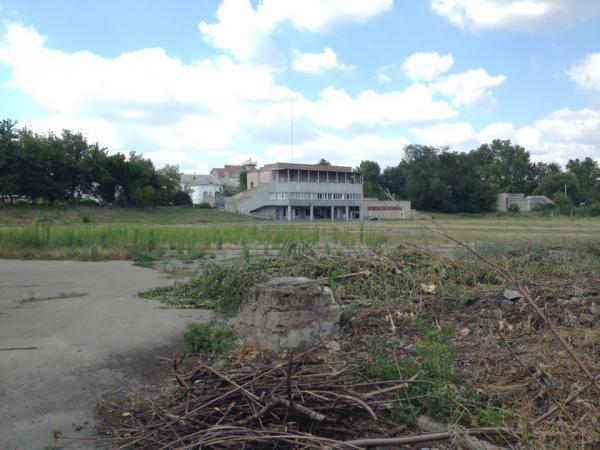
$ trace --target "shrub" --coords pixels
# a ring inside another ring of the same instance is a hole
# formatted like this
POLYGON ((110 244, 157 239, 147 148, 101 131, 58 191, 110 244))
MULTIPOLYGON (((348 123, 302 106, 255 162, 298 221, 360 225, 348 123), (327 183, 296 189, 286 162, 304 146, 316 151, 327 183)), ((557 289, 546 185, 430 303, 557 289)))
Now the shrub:
POLYGON ((508 208, 508 212, 513 213, 519 213, 520 211, 520 209, 518 205, 516 204, 511 204, 508 208))
POLYGON ((176 206, 191 206, 192 204, 192 200, 188 192, 182 191, 177 191, 173 197, 173 201, 176 206))
POLYGON ((567 195, 561 192, 556 192, 553 196, 553 200, 561 213, 566 215, 571 213, 572 207, 573 209, 573 204, 571 198, 567 195))
POLYGON ((90 215, 84 214, 82 217, 82 222, 85 223, 90 223, 91 221, 90 217, 88 216, 90 215))
POLYGON ((597 201, 592 203, 586 208, 587 210, 588 215, 593 216, 600 216, 600 201, 597 201))
POLYGON ((156 193, 155 189, 151 186, 145 186, 136 189, 134 193, 134 199, 136 206, 140 206, 144 207, 154 205, 156 198, 156 193))
POLYGON ((540 204, 533 210, 541 216, 545 217, 549 216, 557 209, 555 204, 540 204))
POLYGON ((184 334, 185 348, 186 352, 191 353, 206 353, 216 355, 224 354, 232 349, 235 343, 236 337, 234 330, 226 328, 221 328, 212 323, 204 323, 200 324, 189 324, 184 334))
POLYGON ((209 203, 205 202, 203 202, 199 204, 195 207, 202 209, 212 209, 212 207, 209 203))

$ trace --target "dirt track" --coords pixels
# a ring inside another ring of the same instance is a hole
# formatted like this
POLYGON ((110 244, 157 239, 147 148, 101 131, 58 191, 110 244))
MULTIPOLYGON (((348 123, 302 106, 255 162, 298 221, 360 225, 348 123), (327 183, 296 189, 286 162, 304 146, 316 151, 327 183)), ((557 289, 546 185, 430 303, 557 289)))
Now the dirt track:
POLYGON ((137 298, 136 293, 141 290, 171 283, 154 270, 139 268, 122 261, 99 262, 0 260, 0 349, 0 431, 0 449, 95 448, 95 443, 83 439, 95 436, 92 410, 98 394, 113 389, 122 389, 156 380, 169 368, 157 356, 170 356, 181 349, 183 329, 188 322, 209 320, 211 311, 164 309, 157 302, 137 298), (65 438, 54 442, 53 433, 56 429, 65 438), (73 298, 42 299, 59 296, 63 293, 72 294, 73 298), (32 296, 40 300, 22 301, 32 296))

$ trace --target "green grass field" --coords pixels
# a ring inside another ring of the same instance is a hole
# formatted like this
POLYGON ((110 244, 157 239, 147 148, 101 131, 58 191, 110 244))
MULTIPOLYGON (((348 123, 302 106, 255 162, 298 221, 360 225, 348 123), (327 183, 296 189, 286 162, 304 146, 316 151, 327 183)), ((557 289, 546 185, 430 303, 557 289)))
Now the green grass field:
MULTIPOLYGON (((102 259, 134 259, 142 255, 152 255, 156 259, 171 251, 179 255, 194 253, 213 248, 277 248, 288 242, 307 242, 315 245, 351 248, 359 246, 409 242, 418 244, 445 245, 449 241, 442 236, 426 229, 417 220, 346 222, 270 222, 212 210, 180 207, 139 209, 117 209, 88 207, 63 209, 22 206, 2 206, 0 210, 0 257, 97 260, 102 259)), ((455 237, 469 243, 490 242, 506 243, 511 242, 578 243, 591 244, 600 242, 600 219, 487 214, 475 216, 449 215, 434 215, 435 223, 455 237)))

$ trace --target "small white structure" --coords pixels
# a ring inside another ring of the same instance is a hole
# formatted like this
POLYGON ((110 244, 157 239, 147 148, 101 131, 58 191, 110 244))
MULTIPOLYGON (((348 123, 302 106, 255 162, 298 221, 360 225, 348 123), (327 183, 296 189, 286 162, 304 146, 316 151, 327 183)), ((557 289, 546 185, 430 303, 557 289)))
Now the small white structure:
POLYGON ((180 174, 180 188, 190 193, 193 204, 207 203, 214 207, 219 207, 223 206, 223 183, 215 177, 211 175, 180 174))
POLYGON ((497 211, 504 212, 508 211, 511 207, 515 206, 519 208, 519 211, 525 212, 534 210, 539 206, 549 204, 555 204, 552 200, 545 196, 525 196, 525 194, 519 193, 501 193, 497 195, 496 208, 497 211))

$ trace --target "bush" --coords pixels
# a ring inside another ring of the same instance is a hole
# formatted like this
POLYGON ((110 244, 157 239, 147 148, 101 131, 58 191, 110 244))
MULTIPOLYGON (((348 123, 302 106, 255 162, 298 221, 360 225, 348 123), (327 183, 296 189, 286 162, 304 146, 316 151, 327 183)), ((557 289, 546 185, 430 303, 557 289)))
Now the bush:
POLYGON ((600 216, 600 201, 598 201, 591 203, 587 208, 586 206, 587 214, 590 216, 600 216))
POLYGON ((91 198, 81 198, 79 201, 79 206, 97 207, 101 204, 97 201, 91 198))
POLYGON ((519 213, 520 211, 520 209, 518 205, 516 204, 511 204, 508 208, 508 212, 513 213, 519 213))
POLYGON ((134 199, 136 206, 147 207, 145 206, 150 206, 154 204, 156 199, 156 193, 155 189, 151 186, 144 186, 135 190, 134 195, 134 199))
POLYGON ((533 210, 541 216, 545 217, 549 216, 557 209, 555 204, 540 204, 533 210))
POLYGON ((199 204, 195 207, 202 209, 212 209, 212 207, 209 203, 205 202, 203 202, 199 204))
POLYGON ((200 324, 189 324, 184 334, 185 348, 186 352, 191 353, 206 353, 214 355, 218 355, 223 354, 231 350, 235 344, 236 336, 233 330, 225 328, 221 328, 212 323, 204 323, 200 324))
POLYGON ((182 191, 177 191, 173 197, 173 201, 176 206, 188 206, 192 205, 192 200, 188 192, 182 191))
POLYGON ((570 214, 573 208, 573 204, 571 198, 567 195, 561 192, 556 192, 553 196, 553 200, 561 213, 566 215, 570 214))
POLYGON ((85 223, 90 223, 91 221, 90 217, 88 216, 90 215, 84 214, 82 217, 82 222, 85 223))

